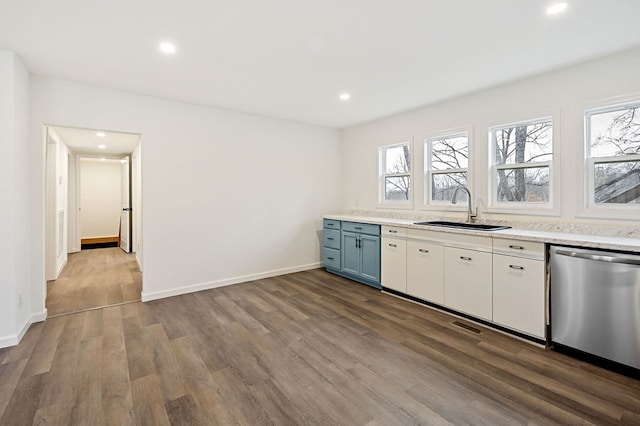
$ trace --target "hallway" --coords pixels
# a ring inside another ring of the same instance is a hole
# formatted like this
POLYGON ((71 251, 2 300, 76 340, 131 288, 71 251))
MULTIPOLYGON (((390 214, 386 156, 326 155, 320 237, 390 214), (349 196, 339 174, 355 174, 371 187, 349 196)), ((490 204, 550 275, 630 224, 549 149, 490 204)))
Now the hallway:
POLYGON ((74 312, 110 305, 126 303, 140 300, 141 288, 141 273, 136 262, 134 253, 129 254, 125 253, 119 248, 90 249, 70 254, 67 263, 58 279, 47 283, 47 294, 46 305, 49 317, 74 312))

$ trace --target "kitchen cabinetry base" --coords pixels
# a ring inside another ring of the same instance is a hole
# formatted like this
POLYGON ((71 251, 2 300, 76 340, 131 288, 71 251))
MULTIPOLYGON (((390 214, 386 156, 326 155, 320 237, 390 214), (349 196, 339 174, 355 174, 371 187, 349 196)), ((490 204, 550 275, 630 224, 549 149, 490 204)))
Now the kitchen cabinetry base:
POLYGON ((374 281, 370 281, 354 275, 338 270, 332 268, 326 267, 326 271, 333 274, 338 275, 343 277, 377 289, 381 289, 382 288, 380 283, 374 281))
POLYGON ((444 306, 415 297, 386 287, 382 287, 382 291, 429 307, 463 318, 482 325, 505 333, 536 344, 544 346, 548 346, 546 340, 531 336, 506 327, 501 326, 492 322, 448 308, 444 306))

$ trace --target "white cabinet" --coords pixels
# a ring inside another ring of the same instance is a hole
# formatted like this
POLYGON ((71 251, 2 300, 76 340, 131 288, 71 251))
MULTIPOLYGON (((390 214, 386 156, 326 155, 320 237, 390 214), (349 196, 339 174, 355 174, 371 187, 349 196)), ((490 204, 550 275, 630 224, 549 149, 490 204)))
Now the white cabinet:
POLYGON ((492 308, 492 253, 453 247, 445 247, 444 257, 445 271, 445 306, 458 311, 490 321, 493 317, 492 308))
POLYGON ((381 261, 381 283, 383 288, 392 289, 403 293, 407 293, 406 280, 406 252, 407 242, 405 238, 405 232, 406 228, 399 228, 383 226, 382 232, 381 261))
POLYGON ((545 265, 543 260, 532 259, 498 254, 493 254, 493 319, 495 323, 539 338, 545 338, 545 265))
POLYGON ((428 242, 416 241, 407 241, 407 284, 406 293, 423 300, 442 305, 444 304, 444 247, 440 244, 428 242))

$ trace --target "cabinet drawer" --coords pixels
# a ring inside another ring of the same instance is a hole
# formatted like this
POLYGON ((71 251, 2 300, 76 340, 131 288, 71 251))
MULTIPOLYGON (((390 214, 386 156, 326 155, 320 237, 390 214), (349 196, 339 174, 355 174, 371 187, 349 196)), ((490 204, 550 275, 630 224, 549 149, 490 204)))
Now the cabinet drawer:
POLYGON ((340 251, 335 249, 327 248, 325 247, 323 250, 323 260, 324 266, 328 268, 332 268, 338 270, 341 268, 340 251))
POLYGON ((544 261, 521 258, 513 256, 493 255, 493 321, 499 324, 540 338, 545 338, 545 268, 544 261))
POLYGON ((403 227, 400 227, 383 225, 382 228, 382 234, 383 236, 394 237, 399 237, 403 238, 406 237, 407 233, 407 229, 403 227))
POLYGON ((407 241, 407 294, 417 297, 424 300, 442 305, 444 304, 444 246, 435 243, 412 241, 407 241))
POLYGON ((346 222, 342 222, 342 230, 345 231, 364 234, 376 235, 380 235, 380 225, 359 223, 355 222, 348 222, 344 221, 346 222))
POLYGON ((339 249, 341 248, 340 239, 340 230, 324 229, 323 232, 323 246, 328 248, 339 249))
POLYGON ((341 226, 340 227, 340 222, 339 220, 327 219, 323 219, 323 227, 326 229, 335 229, 340 230, 341 226))
POLYGON ((493 238, 493 252, 496 253, 529 258, 543 260, 544 258, 545 247, 544 243, 510 239, 498 238, 493 238))
POLYGON ((403 293, 407 293, 406 282, 406 240, 394 238, 390 238, 382 237, 381 260, 381 283, 383 287, 390 288, 403 293))

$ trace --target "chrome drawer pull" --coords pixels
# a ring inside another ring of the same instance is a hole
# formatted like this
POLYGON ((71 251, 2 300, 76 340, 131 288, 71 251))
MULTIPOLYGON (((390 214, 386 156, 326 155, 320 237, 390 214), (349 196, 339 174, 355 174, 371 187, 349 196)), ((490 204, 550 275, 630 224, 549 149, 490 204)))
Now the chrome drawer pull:
POLYGON ((397 231, 395 230, 389 230, 389 233, 397 233, 397 231))
POLYGON ((397 247, 397 245, 395 244, 389 244, 390 247, 397 247))
POLYGON ((429 253, 429 250, 425 249, 420 249, 417 251, 424 253, 429 253))
POLYGON ((464 256, 460 256, 460 259, 467 261, 471 261, 472 259, 472 258, 464 256))
POLYGON ((524 267, 517 265, 509 265, 509 268, 519 270, 524 270, 524 267))
POLYGON ((509 248, 513 249, 522 250, 525 248, 522 246, 513 245, 509 245, 509 248))

